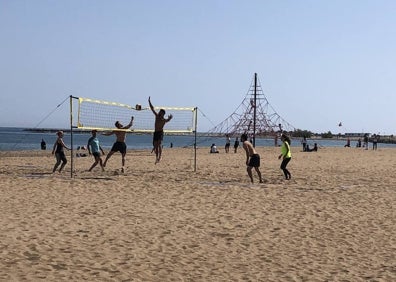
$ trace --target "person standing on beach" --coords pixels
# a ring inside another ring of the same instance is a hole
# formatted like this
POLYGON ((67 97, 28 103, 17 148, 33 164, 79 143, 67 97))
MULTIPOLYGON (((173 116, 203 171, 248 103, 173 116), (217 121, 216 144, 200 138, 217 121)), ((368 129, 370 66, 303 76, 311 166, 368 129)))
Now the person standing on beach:
POLYGON ((226 139, 225 150, 226 153, 229 153, 230 145, 231 142, 230 137, 227 133, 226 135, 226 139))
POLYGON ((53 174, 57 169, 60 164, 61 164, 60 168, 59 169, 59 173, 61 173, 67 162, 67 160, 64 152, 64 148, 68 150, 70 150, 65 144, 62 138, 63 138, 64 134, 63 131, 58 131, 57 134, 57 139, 54 144, 53 148, 52 153, 56 158, 56 162, 53 168, 53 174), (62 161, 62 165, 61 163, 62 161))
POLYGON ((237 153, 237 150, 239 146, 239 141, 237 136, 234 143, 234 153, 237 153))
POLYGON ((307 140, 305 136, 304 136, 301 142, 303 147, 303 152, 308 151, 306 150, 307 144, 307 140))
POLYGON ((165 124, 170 121, 173 117, 170 113, 167 118, 164 117, 166 113, 164 109, 160 109, 158 113, 154 110, 154 106, 152 105, 150 97, 149 96, 148 100, 150 108, 154 114, 155 116, 155 129, 153 137, 153 151, 154 149, 156 155, 156 159, 155 164, 156 164, 161 161, 162 152, 162 148, 161 144, 163 139, 164 132, 163 129, 165 124))
POLYGON ((125 159, 127 150, 127 147, 125 142, 126 138, 126 129, 129 129, 133 124, 134 117, 132 116, 130 121, 128 125, 124 126, 118 121, 114 122, 117 129, 107 133, 102 133, 102 135, 109 136, 113 134, 116 135, 116 141, 113 145, 105 160, 102 167, 106 167, 107 162, 110 157, 116 152, 120 152, 122 156, 122 167, 121 171, 124 172, 125 163, 125 159))
POLYGON ((246 154, 246 158, 247 172, 249 177, 251 181, 252 184, 253 182, 253 177, 252 172, 253 166, 259 178, 259 182, 263 184, 262 177, 259 167, 260 167, 260 157, 253 146, 252 143, 247 140, 248 138, 247 134, 242 134, 241 137, 241 142, 243 143, 243 147, 245 150, 246 154))
POLYGON ((365 147, 365 150, 368 150, 368 146, 369 140, 368 134, 367 133, 365 134, 364 135, 363 141, 364 139, 363 143, 363 147, 365 147))
POLYGON ((350 141, 351 141, 349 137, 347 139, 347 143, 343 146, 346 147, 350 147, 350 141))
POLYGON ((372 146, 373 150, 377 150, 378 145, 377 147, 377 145, 379 136, 375 134, 374 134, 372 138, 372 142, 373 144, 372 146))
POLYGON ((89 138, 87 145, 87 148, 90 156, 92 154, 94 157, 95 161, 90 168, 89 171, 93 171, 91 170, 99 163, 101 167, 102 171, 104 171, 103 162, 101 156, 101 152, 104 156, 105 154, 105 153, 101 146, 100 147, 99 141, 97 137, 97 130, 92 130, 91 134, 93 135, 89 138))
POLYGON ((290 180, 291 178, 291 174, 287 168, 286 168, 291 159, 291 152, 290 147, 291 141, 289 137, 287 135, 283 134, 281 135, 281 139, 283 143, 281 147, 281 153, 278 158, 279 159, 283 158, 280 168, 282 169, 286 180, 290 180))
POLYGON ((46 143, 44 139, 42 138, 40 146, 41 146, 41 150, 46 150, 46 143))

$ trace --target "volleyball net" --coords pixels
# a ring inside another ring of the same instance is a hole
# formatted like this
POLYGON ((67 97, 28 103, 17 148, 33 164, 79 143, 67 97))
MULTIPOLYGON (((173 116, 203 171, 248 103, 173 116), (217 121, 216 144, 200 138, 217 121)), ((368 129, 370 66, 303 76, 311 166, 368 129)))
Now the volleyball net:
MULTIPOLYGON (((154 131, 155 116, 149 107, 143 107, 138 104, 134 106, 121 103, 111 102, 87 98, 75 97, 73 98, 78 99, 77 116, 76 128, 84 130, 90 130, 94 129, 103 131, 115 129, 115 122, 117 121, 126 126, 130 121, 132 116, 134 117, 133 126, 127 131, 139 133, 149 133, 154 131)), ((157 107, 153 107, 157 113, 161 109, 166 110, 165 118, 171 113, 173 117, 171 122, 167 123, 163 131, 168 134, 187 134, 196 132, 197 107, 157 107)))
MULTIPOLYGON (((139 103, 134 106, 121 103, 100 100, 88 98, 76 97, 70 95, 70 120, 71 142, 71 179, 73 176, 74 169, 73 136, 73 127, 83 131, 88 130, 108 131, 111 130, 124 130, 131 133, 150 133, 154 131, 155 116, 149 107, 142 107, 139 103), (115 122, 117 121, 124 125, 129 124, 132 116, 134 117, 133 124, 130 129, 116 129, 115 122), (78 104, 76 108, 75 100, 78 104), (76 115, 77 120, 73 119, 76 115)), ((157 107, 153 109, 157 112, 162 109, 166 112, 165 119, 170 113, 173 117, 171 122, 167 123, 164 129, 164 133, 169 134, 195 134, 195 143, 196 145, 197 133, 197 107, 157 107)), ((194 150, 194 171, 196 171, 197 154, 196 150, 196 146, 193 146, 194 150)))

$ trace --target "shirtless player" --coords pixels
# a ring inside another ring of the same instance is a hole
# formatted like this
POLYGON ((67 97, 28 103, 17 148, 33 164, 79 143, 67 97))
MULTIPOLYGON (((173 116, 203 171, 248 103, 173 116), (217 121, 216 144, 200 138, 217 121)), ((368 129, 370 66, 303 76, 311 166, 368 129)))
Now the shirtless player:
POLYGON ((132 116, 129 124, 125 126, 124 126, 118 121, 114 122, 117 129, 107 133, 102 133, 103 135, 108 136, 112 135, 112 134, 116 135, 116 142, 114 143, 103 164, 103 167, 105 167, 108 160, 114 153, 118 151, 121 153, 122 157, 122 172, 124 172, 125 163, 125 159, 127 148, 125 141, 126 139, 126 129, 129 129, 133 124, 134 117, 132 116))
POLYGON ((156 164, 160 161, 162 153, 162 148, 161 144, 163 139, 164 132, 163 130, 165 123, 169 122, 173 117, 170 113, 167 118, 163 117, 165 116, 165 111, 164 109, 160 109, 158 113, 154 110, 154 107, 151 102, 150 98, 150 96, 148 100, 150 108, 154 114, 155 116, 155 130, 153 138, 153 145, 156 156, 156 164))
POLYGON ((242 134, 241 136, 241 140, 243 143, 243 148, 245 149, 246 153, 246 159, 247 171, 251 181, 253 184, 252 168, 254 167, 259 177, 259 182, 263 184, 261 173, 259 169, 260 165, 260 157, 253 146, 247 139, 247 134, 242 134))

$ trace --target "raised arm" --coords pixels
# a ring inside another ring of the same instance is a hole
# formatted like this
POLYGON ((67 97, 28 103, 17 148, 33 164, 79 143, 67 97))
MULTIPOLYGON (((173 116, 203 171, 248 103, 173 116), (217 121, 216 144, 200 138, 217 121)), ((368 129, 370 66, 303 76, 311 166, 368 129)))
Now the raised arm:
POLYGON ((122 129, 126 129, 130 128, 133 124, 134 117, 132 116, 129 124, 123 127, 122 128, 122 129))
POLYGON ((157 116, 157 112, 154 110, 154 106, 152 104, 150 99, 150 95, 148 99, 148 100, 150 108, 155 115, 157 116))
POLYGON ((167 119, 164 120, 167 122, 169 122, 173 117, 173 115, 171 114, 169 114, 167 119))
POLYGON ((100 133, 105 136, 109 136, 114 134, 114 131, 109 131, 111 132, 106 132, 100 133))

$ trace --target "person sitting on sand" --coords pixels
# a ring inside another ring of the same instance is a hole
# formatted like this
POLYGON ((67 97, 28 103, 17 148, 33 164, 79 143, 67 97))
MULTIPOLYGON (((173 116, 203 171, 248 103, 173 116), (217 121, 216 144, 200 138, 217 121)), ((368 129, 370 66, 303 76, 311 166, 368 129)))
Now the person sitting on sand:
POLYGON ((210 148, 210 153, 219 153, 218 149, 217 151, 217 146, 213 143, 210 148))
POLYGON ((46 150, 46 143, 44 139, 43 138, 40 144, 41 148, 41 150, 46 150))
POLYGON ((311 149, 310 150, 308 143, 306 146, 306 152, 317 152, 318 150, 318 148, 317 143, 314 143, 314 147, 311 149))

